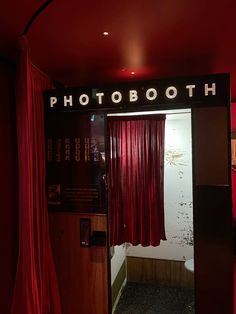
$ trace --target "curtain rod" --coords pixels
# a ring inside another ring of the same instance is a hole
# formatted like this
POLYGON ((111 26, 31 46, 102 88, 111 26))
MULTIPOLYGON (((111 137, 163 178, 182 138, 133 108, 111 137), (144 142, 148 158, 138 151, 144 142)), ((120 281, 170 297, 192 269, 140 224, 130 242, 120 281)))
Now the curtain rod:
POLYGON ((49 0, 47 1, 37 10, 35 12, 30 18, 26 25, 22 34, 23 35, 27 35, 28 32, 31 26, 39 15, 41 14, 44 9, 46 9, 47 6, 49 6, 49 4, 53 2, 53 0, 49 0))
MULTIPOLYGON (((26 25, 22 34, 24 36, 26 36, 30 28, 36 19, 53 1, 54 0, 47 0, 39 9, 35 11, 35 12, 30 18, 26 25)), ((32 66, 34 67, 41 73, 45 76, 52 80, 55 86, 61 88, 65 86, 58 81, 52 78, 45 73, 41 70, 34 64, 31 61, 32 66)))

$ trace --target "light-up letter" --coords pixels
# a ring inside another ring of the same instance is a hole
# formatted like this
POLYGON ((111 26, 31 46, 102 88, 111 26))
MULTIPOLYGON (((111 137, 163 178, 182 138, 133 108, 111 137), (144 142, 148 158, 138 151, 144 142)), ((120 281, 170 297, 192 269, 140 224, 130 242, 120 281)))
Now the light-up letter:
POLYGON ((88 95, 84 94, 83 94, 81 95, 80 95, 79 99, 79 103, 84 106, 85 104, 86 106, 89 102, 89 98, 88 95))
POLYGON ((166 93, 165 93, 167 98, 172 99, 176 97, 177 95, 177 91, 176 87, 172 86, 171 86, 166 89, 166 93))
POLYGON ((96 97, 98 97, 98 103, 101 104, 102 104, 102 98, 104 95, 104 93, 96 93, 96 97))
POLYGON ((146 98, 151 101, 155 100, 157 97, 157 90, 153 88, 149 88, 146 92, 146 98))
POLYGON ((137 91, 135 90, 130 90, 129 93, 129 100, 130 102, 134 102, 138 100, 138 98, 137 91))
POLYGON ((57 103, 57 97, 50 97, 50 106, 51 108, 54 107, 54 104, 57 103))
POLYGON ((66 108, 68 103, 71 107, 72 105, 72 95, 69 95, 67 99, 67 96, 64 96, 64 105, 66 108))
POLYGON ((195 85, 188 85, 187 84, 186 89, 188 89, 189 93, 189 97, 193 97, 193 89, 197 86, 195 85))
POLYGON ((111 96, 112 101, 115 103, 119 103, 122 99, 122 94, 120 92, 116 91, 117 92, 113 92, 111 96))
POLYGON ((205 84, 205 96, 208 96, 210 91, 212 94, 212 95, 216 95, 216 84, 214 83, 213 82, 211 87, 208 86, 208 84, 205 84))

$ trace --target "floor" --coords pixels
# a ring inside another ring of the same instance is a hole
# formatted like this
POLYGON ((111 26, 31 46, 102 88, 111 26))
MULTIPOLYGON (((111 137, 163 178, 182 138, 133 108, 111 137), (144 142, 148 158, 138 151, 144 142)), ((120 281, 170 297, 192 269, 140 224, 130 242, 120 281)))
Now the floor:
POLYGON ((115 314, 181 314, 185 314, 194 313, 194 293, 192 289, 162 286, 153 284, 128 283, 124 289, 119 302, 114 313, 115 314))

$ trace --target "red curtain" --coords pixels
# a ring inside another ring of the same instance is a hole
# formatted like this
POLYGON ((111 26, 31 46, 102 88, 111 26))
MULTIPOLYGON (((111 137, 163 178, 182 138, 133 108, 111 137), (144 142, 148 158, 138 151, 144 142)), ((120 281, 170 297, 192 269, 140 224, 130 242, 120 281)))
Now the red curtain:
POLYGON ((161 240, 165 240, 164 215, 164 194, 163 190, 164 162, 164 141, 165 115, 141 116, 139 117, 109 117, 108 122, 109 144, 109 149, 110 153, 108 179, 109 177, 109 201, 111 245, 119 245, 126 242, 136 245, 140 244, 143 246, 158 246, 161 240))
POLYGON ((17 86, 16 112, 17 118, 18 153, 19 171, 19 253, 17 270, 11 314, 61 314, 61 309, 57 281, 53 260, 49 236, 48 218, 45 189, 44 134, 43 100, 42 91, 53 87, 52 83, 45 75, 40 72, 31 64, 27 46, 27 42, 25 36, 20 41, 21 47, 21 55, 19 63, 19 74, 17 86))

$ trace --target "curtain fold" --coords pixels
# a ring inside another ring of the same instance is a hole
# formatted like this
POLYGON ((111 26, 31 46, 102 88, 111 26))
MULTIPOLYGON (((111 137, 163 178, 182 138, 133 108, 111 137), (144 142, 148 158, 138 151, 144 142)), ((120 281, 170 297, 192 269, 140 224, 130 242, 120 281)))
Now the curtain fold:
POLYGON ((164 189, 163 185, 164 175, 164 143, 165 115, 125 117, 108 117, 108 123, 109 145, 109 170, 108 174, 109 184, 109 205, 111 245, 119 245, 126 242, 136 245, 140 244, 143 246, 158 246, 161 240, 165 240, 164 215, 164 189))
POLYGON ((45 186, 44 123, 42 90, 53 88, 53 84, 48 77, 34 67, 31 63, 29 54, 27 41, 25 37, 21 37, 20 42, 20 56, 18 74, 16 107, 17 127, 18 152, 19 174, 19 253, 14 293, 11 310, 11 314, 60 314, 61 310, 59 294, 56 275, 50 242, 45 186))

